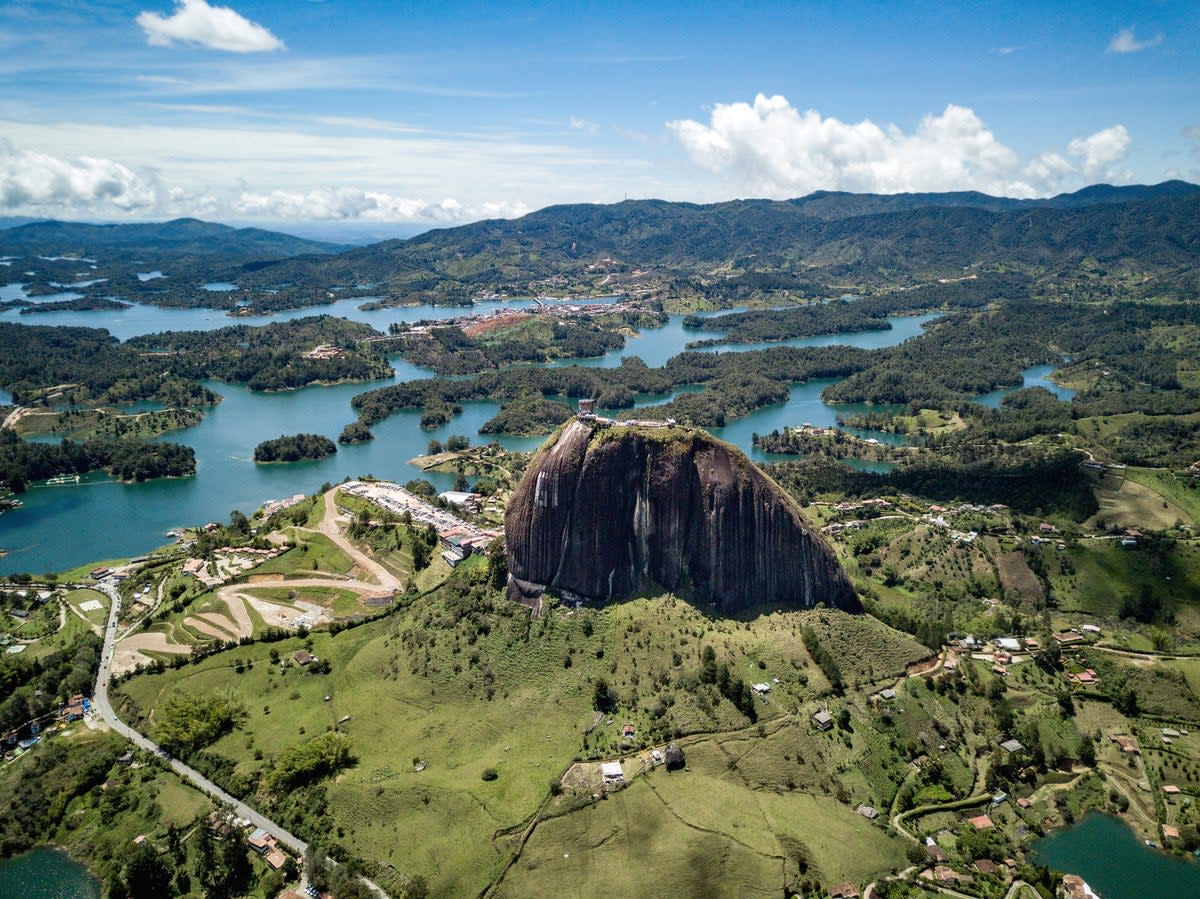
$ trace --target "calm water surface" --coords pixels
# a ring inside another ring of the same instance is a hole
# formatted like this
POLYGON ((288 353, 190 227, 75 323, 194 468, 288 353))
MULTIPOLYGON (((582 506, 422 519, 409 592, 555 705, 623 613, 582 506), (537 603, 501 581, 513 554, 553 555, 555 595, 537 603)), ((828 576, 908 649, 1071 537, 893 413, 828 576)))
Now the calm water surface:
MULTIPOLYGON (((234 508, 250 512, 269 499, 315 491, 322 483, 365 474, 402 481, 423 475, 443 490, 452 486, 453 474, 420 473, 406 461, 424 452, 430 440, 461 433, 480 443, 479 427, 497 412, 498 404, 485 401, 464 404, 464 413, 434 432, 419 428, 419 411, 401 411, 372 427, 376 440, 356 446, 341 446, 330 459, 284 465, 255 465, 252 451, 261 440, 303 431, 336 438, 343 426, 356 418, 349 402, 354 395, 389 383, 351 384, 258 394, 239 385, 209 382, 208 386, 225 397, 197 426, 161 438, 186 443, 196 450, 198 472, 193 478, 159 480, 137 485, 117 483, 97 473, 72 486, 33 486, 21 497, 25 508, 0 515, 0 544, 9 554, 0 560, 0 573, 57 571, 92 561, 140 554, 167 541, 164 532, 180 526, 225 519, 234 508)), ((837 413, 861 407, 828 407, 819 396, 830 380, 792 386, 788 401, 760 410, 713 432, 759 460, 770 459, 752 446, 752 435, 801 424, 834 425, 837 413)), ((139 305, 123 311, 93 311, 39 315, 37 322, 105 327, 122 338, 160 330, 223 327, 235 321, 213 310, 173 310, 139 305)), ((621 350, 581 364, 598 367, 617 366, 625 356, 641 356, 648 365, 659 366, 694 340, 721 336, 713 331, 683 329, 681 316, 672 316, 664 328, 643 331, 621 350)), ((393 321, 456 317, 475 311, 526 306, 532 301, 483 303, 474 308, 416 307, 362 312, 361 298, 270 317, 274 321, 330 311, 383 329, 393 321)), ((848 345, 871 348, 894 345, 918 333, 932 315, 892 319, 892 330, 787 341, 796 346, 848 345)), ((395 381, 431 376, 430 372, 394 358, 395 381)), ((500 438, 500 442, 514 451, 535 448, 543 438, 500 438)), ((659 403, 691 388, 683 388, 665 396, 639 396, 638 406, 659 403)), ((739 352, 759 346, 731 345, 706 349, 713 352, 739 352)), ((881 439, 903 442, 897 435, 871 434, 881 439)))
POLYGON ((1200 897, 1200 863, 1186 860, 1147 847, 1134 831, 1115 817, 1093 812, 1088 814, 1072 827, 1054 831, 1034 844, 1030 860, 1062 872, 1080 875, 1104 899, 1146 899, 1150 897, 1200 897))
POLYGON ((1057 369, 1057 365, 1038 365, 1025 370, 1023 374, 1023 382, 1022 387, 1005 388, 990 392, 979 397, 976 402, 991 408, 999 408, 1004 397, 1020 389, 1038 387, 1042 387, 1048 390, 1061 401, 1070 402, 1076 394, 1075 390, 1057 384, 1049 379, 1049 375, 1057 369))
POLYGON ((85 868, 64 853, 47 847, 39 847, 27 853, 0 862, 0 897, 27 899, 101 899, 100 884, 89 876, 85 868))

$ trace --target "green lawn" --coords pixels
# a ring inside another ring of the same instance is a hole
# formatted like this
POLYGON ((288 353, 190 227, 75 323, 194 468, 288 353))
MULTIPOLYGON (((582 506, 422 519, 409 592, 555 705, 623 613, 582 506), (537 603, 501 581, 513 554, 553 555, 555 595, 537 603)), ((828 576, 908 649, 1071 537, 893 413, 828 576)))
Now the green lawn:
POLYGON ((107 619, 109 607, 109 601, 107 595, 99 591, 86 588, 74 590, 67 594, 66 601, 83 615, 90 623, 102 626, 107 619), (90 601, 96 601, 102 604, 102 608, 89 611, 82 611, 79 606, 90 601))

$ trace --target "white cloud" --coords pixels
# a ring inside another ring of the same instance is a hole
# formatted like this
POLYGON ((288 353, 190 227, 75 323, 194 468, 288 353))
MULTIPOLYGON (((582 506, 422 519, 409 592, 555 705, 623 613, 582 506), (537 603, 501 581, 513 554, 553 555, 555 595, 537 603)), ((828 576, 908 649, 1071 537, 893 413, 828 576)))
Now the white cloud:
POLYGON ((178 42, 238 53, 273 51, 284 48, 284 43, 266 28, 247 19, 229 7, 211 6, 204 0, 177 0, 174 14, 167 16, 148 11, 140 13, 136 20, 145 32, 149 43, 158 46, 171 46, 178 42))
POLYGON ((81 156, 76 162, 17 148, 0 137, 0 210, 8 213, 93 218, 141 218, 183 215, 302 221, 412 221, 453 225, 488 218, 513 218, 530 211, 524 203, 503 201, 463 202, 453 198, 431 201, 402 197, 384 191, 345 187, 292 190, 247 188, 220 196, 211 191, 164 184, 153 174, 140 174, 113 160, 81 156))
POLYGON ((262 219, 303 220, 338 220, 417 221, 455 224, 489 218, 514 218, 530 211, 523 203, 487 203, 471 206, 465 205, 452 198, 432 202, 394 196, 383 192, 343 188, 322 188, 304 192, 275 190, 267 193, 244 191, 231 206, 236 214, 262 219))
POLYGON ((1156 46, 1162 42, 1164 36, 1160 33, 1150 39, 1140 40, 1136 38, 1134 28, 1123 28, 1111 40, 1107 48, 1107 52, 1124 54, 1138 52, 1156 46))
POLYGON ((1103 180, 1126 180, 1132 175, 1122 167, 1132 139, 1123 125, 1116 125, 1084 138, 1077 138, 1070 141, 1067 150, 1068 154, 1080 160, 1080 169, 1085 179, 1090 181, 1103 180))
POLYGON ((39 153, 16 149, 8 140, 0 139, 0 207, 7 210, 28 209, 82 210, 90 214, 106 211, 133 212, 154 210, 162 198, 154 177, 140 175, 120 163, 86 156, 70 161, 39 153))
MULTIPOLYGON (((666 123, 693 161, 715 173, 729 175, 738 186, 766 196, 794 196, 820 189, 886 193, 974 189, 1007 196, 1029 196, 1056 191, 1064 178, 1081 171, 1060 154, 1046 153, 1026 163, 997 137, 970 108, 949 104, 941 115, 926 115, 910 134, 893 125, 880 126, 869 120, 849 124, 812 110, 800 112, 783 97, 758 94, 753 103, 716 104, 707 124, 688 119, 666 123)), ((1079 159, 1084 177, 1119 177, 1114 168, 1122 159, 1130 141, 1127 131, 1119 125, 1072 142, 1067 154, 1079 159)))
POLYGON ((583 119, 572 115, 569 119, 570 128, 577 130, 581 130, 593 135, 597 134, 599 130, 599 125, 595 122, 583 119))

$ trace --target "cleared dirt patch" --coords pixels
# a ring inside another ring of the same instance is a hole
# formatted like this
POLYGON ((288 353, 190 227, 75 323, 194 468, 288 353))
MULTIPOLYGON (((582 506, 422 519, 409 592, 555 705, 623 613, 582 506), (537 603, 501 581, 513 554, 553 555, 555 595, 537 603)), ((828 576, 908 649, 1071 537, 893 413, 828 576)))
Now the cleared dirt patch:
POLYGON ((186 618, 183 623, 190 628, 219 640, 231 640, 234 636, 235 625, 227 617, 211 613, 201 613, 186 618))
POLYGON ((304 625, 309 628, 328 619, 323 608, 304 601, 296 601, 294 607, 281 605, 246 595, 246 600, 263 619, 267 625, 291 629, 304 625))
POLYGON ((151 664, 154 660, 150 657, 143 654, 141 650, 146 650, 161 653, 186 655, 191 653, 192 646, 171 642, 165 635, 155 632, 144 632, 126 638, 115 645, 111 668, 112 674, 121 674, 143 665, 151 664))
POLYGON ((478 322, 463 328, 463 333, 469 337, 476 337, 509 327, 531 318, 530 313, 518 312, 511 312, 494 316, 483 322, 478 322))

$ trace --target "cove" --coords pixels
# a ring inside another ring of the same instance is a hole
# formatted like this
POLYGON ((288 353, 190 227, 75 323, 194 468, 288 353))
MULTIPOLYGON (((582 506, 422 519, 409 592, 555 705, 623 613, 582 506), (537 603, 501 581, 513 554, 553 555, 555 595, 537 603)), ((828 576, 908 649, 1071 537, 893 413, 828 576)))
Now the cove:
POLYGON ((1097 812, 1090 812, 1069 828, 1054 831, 1034 844, 1029 855, 1031 862, 1062 872, 1080 875, 1104 899, 1143 899, 1148 896, 1179 897, 1200 895, 1200 865, 1147 847, 1134 831, 1117 818, 1097 812))
POLYGON ((989 408, 999 408, 1003 399, 1017 390, 1038 387, 1045 388, 1061 401, 1070 402, 1076 394, 1075 390, 1060 385, 1052 381, 1047 377, 1059 366, 1053 365, 1037 365, 1022 371, 1023 381, 1021 387, 1002 388, 982 395, 974 401, 989 408))
MULTIPOLYGON (((196 450, 197 472, 194 477, 122 485, 99 473, 86 476, 80 483, 60 486, 33 485, 21 497, 23 508, 0 515, 0 546, 8 552, 0 561, 0 573, 62 571, 89 562, 140 555, 165 542, 168 529, 226 519, 234 508, 250 513, 267 500, 316 491, 323 483, 366 474, 401 482, 423 476, 442 490, 451 488, 455 476, 448 473, 421 473, 406 461, 424 453, 430 440, 463 433, 475 444, 492 438, 479 436, 478 430, 499 408, 494 401, 465 402, 463 413, 435 431, 421 430, 418 410, 401 410, 372 427, 376 440, 353 446, 339 446, 337 454, 322 460, 278 465, 256 465, 252 460, 253 448, 262 440, 304 431, 335 438, 356 415, 350 405, 352 396, 390 383, 377 383, 312 386, 292 391, 256 394, 242 385, 206 382, 225 398, 194 427, 165 435, 160 439, 188 444, 196 450)), ((792 386, 787 402, 760 409, 713 432, 759 460, 769 460, 752 445, 752 434, 798 424, 833 425, 838 411, 852 411, 858 407, 829 407, 819 397, 831 380, 820 380, 792 386)), ((686 343, 712 333, 682 327, 683 316, 671 316, 665 328, 643 330, 622 349, 584 363, 607 368, 634 354, 656 367, 683 350, 686 343)), ((790 340, 787 346, 847 345, 874 348, 894 345, 918 333, 932 315, 893 318, 890 330, 790 340)), ((480 309, 414 307, 381 311, 392 317, 401 312, 415 318, 460 316, 480 309)), ((68 313, 72 325, 87 321, 99 327, 130 312, 68 313)), ((395 358, 393 382, 431 376, 430 372, 395 358)), ((545 438, 500 437, 498 441, 511 450, 535 449, 545 438)), ((756 348, 745 344, 705 348, 705 352, 740 352, 756 348)), ((639 397, 639 405, 658 403, 665 398, 639 397)), ((235 321, 218 315, 220 327, 235 321)), ((894 440, 898 435, 871 435, 894 440)), ((193 313, 198 310, 158 310, 193 313)))
POLYGON ((27 899, 101 899, 100 884, 92 878, 84 867, 72 859, 64 852, 48 847, 38 847, 24 854, 0 861, 0 896, 27 899))

